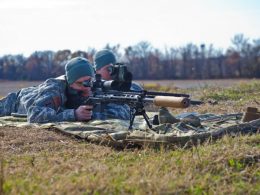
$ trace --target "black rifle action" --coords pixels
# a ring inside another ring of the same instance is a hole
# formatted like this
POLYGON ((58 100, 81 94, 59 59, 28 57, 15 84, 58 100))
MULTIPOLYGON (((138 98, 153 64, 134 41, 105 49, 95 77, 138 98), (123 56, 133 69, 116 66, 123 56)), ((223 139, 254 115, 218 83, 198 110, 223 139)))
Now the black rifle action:
POLYGON ((148 91, 144 90, 140 91, 136 91, 130 90, 132 82, 132 74, 129 72, 124 64, 115 64, 113 68, 111 75, 114 80, 108 81, 101 80, 101 75, 97 74, 94 82, 83 84, 86 86, 91 87, 92 95, 83 100, 83 104, 89 105, 93 105, 95 110, 101 113, 105 104, 112 103, 123 105, 127 104, 130 108, 130 122, 129 129, 133 129, 132 128, 133 123, 136 116, 141 115, 143 116, 149 128, 152 128, 145 110, 145 104, 153 104, 157 106, 165 107, 186 108, 191 104, 195 106, 204 102, 190 100, 190 96, 186 94, 169 93, 148 91))

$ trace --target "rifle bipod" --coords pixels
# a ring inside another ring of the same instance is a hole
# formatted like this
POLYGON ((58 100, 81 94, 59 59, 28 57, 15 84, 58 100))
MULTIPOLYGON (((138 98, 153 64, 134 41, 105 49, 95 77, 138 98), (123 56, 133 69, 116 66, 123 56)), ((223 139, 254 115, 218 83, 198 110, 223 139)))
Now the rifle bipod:
POLYGON ((142 115, 144 118, 147 124, 150 129, 152 128, 152 126, 149 121, 148 115, 147 115, 145 110, 144 107, 140 107, 142 108, 138 108, 136 109, 134 108, 130 108, 130 121, 129 130, 132 130, 132 126, 135 118, 135 116, 140 115, 142 115))

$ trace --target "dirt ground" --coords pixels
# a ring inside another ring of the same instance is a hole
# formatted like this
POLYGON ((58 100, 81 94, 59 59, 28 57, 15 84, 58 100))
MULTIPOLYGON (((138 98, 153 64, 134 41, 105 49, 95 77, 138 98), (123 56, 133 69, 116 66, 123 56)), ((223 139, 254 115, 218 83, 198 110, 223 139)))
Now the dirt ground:
MULTIPOLYGON (((229 87, 238 84, 238 83, 251 81, 253 79, 217 79, 215 80, 137 80, 136 82, 140 83, 142 85, 153 84, 157 85, 173 87, 173 86, 184 89, 193 88, 201 88, 207 86, 212 86, 229 87)), ((41 81, 1 81, 0 79, 0 97, 6 96, 7 94, 11 92, 18 91, 19 89, 37 85, 43 82, 41 81)))
POLYGON ((5 154, 21 154, 30 152, 31 153, 36 153, 42 150, 51 150, 62 149, 60 148, 64 146, 67 147, 71 146, 74 144, 79 142, 79 140, 78 139, 74 139, 70 136, 62 134, 62 133, 49 130, 32 127, 21 128, 13 127, 0 127, 1 152, 5 154), (49 147, 51 143, 56 143, 58 147, 49 148, 49 147))
POLYGON ((0 97, 6 96, 8 93, 18 91, 19 89, 28 87, 37 85, 43 82, 41 81, 4 81, 0 80, 0 97))

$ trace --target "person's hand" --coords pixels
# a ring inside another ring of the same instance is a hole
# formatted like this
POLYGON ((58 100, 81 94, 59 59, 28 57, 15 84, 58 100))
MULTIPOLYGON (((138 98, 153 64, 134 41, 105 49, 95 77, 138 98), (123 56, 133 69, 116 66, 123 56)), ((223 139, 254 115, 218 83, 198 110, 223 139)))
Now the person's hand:
POLYGON ((87 105, 81 105, 83 106, 79 106, 75 111, 75 113, 77 121, 84 121, 89 120, 91 119, 93 106, 87 105))

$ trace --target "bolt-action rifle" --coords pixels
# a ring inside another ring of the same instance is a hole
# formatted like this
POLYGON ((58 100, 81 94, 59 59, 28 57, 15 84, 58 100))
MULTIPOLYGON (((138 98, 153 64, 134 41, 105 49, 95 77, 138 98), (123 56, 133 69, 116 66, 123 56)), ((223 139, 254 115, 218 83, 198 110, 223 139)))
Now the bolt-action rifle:
POLYGON ((128 105, 130 109, 130 122, 129 129, 133 129, 132 128, 133 123, 136 116, 141 115, 143 116, 149 128, 152 128, 145 110, 145 105, 151 103, 157 106, 163 107, 186 108, 191 104, 200 104, 203 102, 197 101, 191 101, 189 95, 185 94, 181 94, 158 92, 148 91, 144 90, 140 91, 135 91, 131 90, 132 78, 132 73, 128 72, 126 66, 123 64, 115 64, 112 69, 111 75, 114 80, 106 81, 102 80, 100 74, 96 74, 94 81, 85 83, 83 84, 87 87, 91 87, 92 95, 83 100, 83 104, 90 105, 94 105, 94 110, 100 113, 104 110, 104 105, 109 103, 113 103, 121 105, 128 105))

